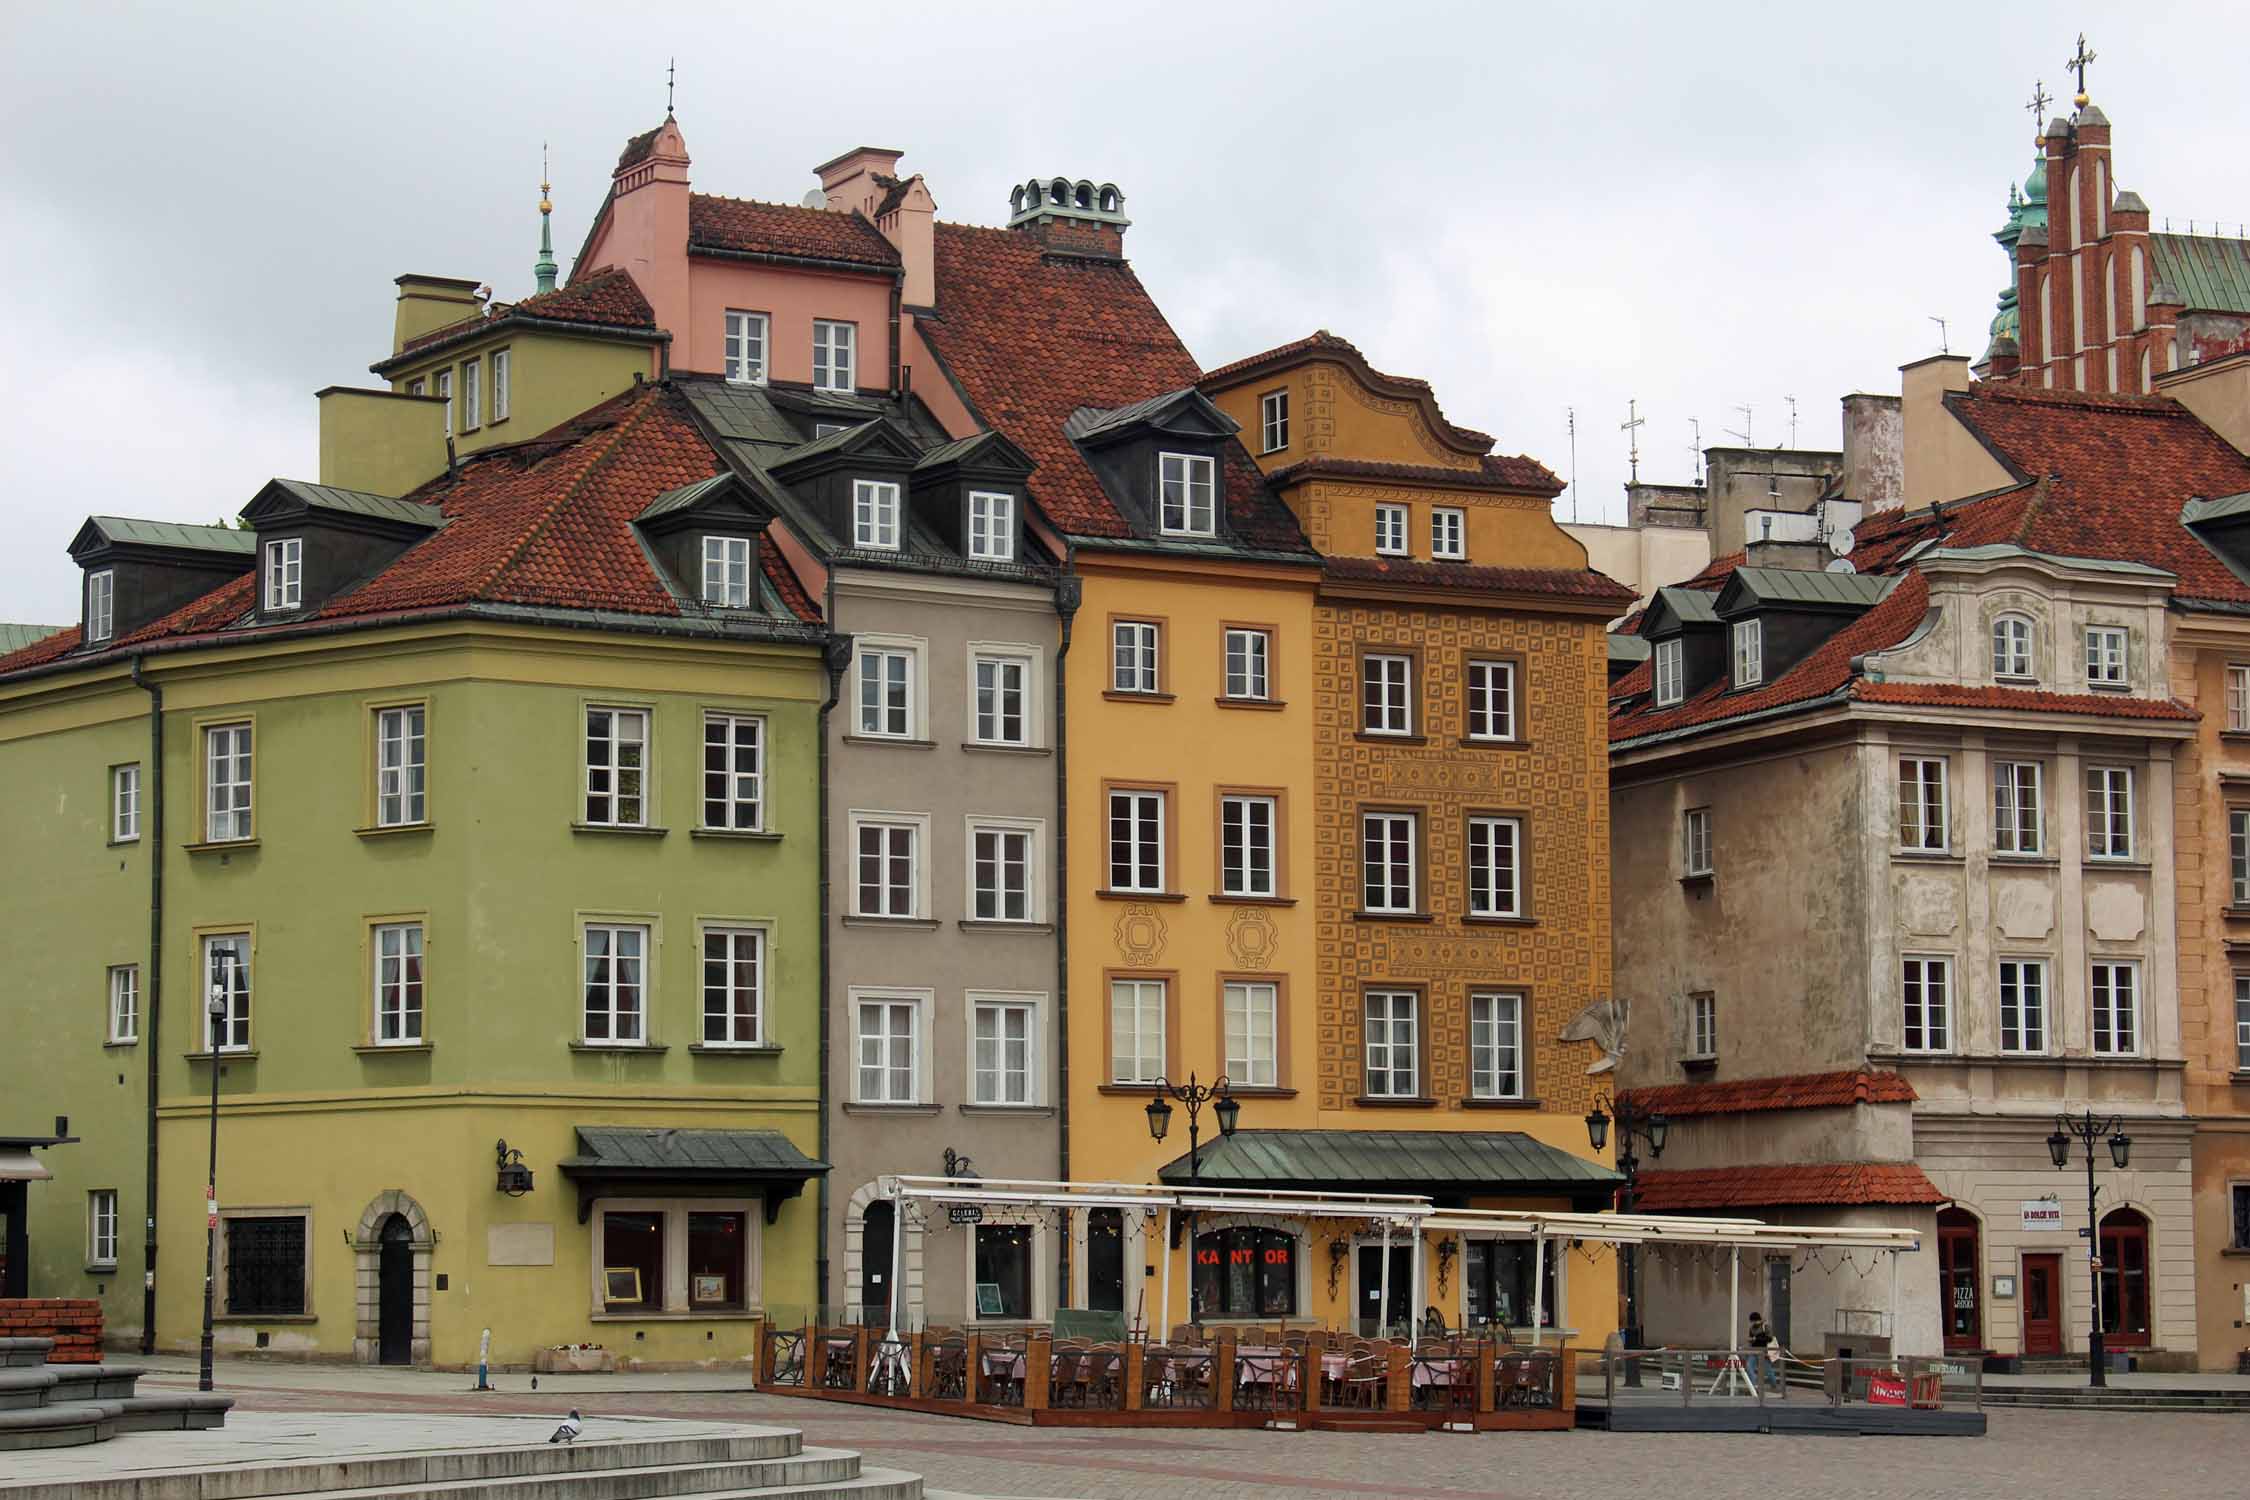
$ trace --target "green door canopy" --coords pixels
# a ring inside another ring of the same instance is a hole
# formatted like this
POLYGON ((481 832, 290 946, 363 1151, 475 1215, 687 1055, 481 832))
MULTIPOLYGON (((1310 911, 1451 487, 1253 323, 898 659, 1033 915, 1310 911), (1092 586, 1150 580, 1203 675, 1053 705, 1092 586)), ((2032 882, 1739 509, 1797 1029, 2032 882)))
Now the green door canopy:
MULTIPOLYGON (((1449 1201, 1489 1194, 1569 1196, 1575 1206, 1607 1207, 1623 1177, 1601 1164, 1513 1131, 1460 1132, 1438 1131, 1241 1130, 1201 1148, 1197 1178, 1203 1186, 1413 1194, 1449 1201)), ((1174 1188, 1190 1183, 1188 1157, 1184 1154, 1160 1169, 1159 1180, 1174 1188)))
POLYGON ((578 1187, 578 1222, 588 1222, 594 1198, 628 1193, 645 1196, 719 1197, 758 1194, 763 1198, 766 1223, 774 1223, 781 1203, 798 1195, 807 1181, 830 1170, 830 1164, 807 1157, 781 1131, 769 1129, 688 1129, 577 1126, 579 1155, 559 1162, 557 1167, 578 1187))

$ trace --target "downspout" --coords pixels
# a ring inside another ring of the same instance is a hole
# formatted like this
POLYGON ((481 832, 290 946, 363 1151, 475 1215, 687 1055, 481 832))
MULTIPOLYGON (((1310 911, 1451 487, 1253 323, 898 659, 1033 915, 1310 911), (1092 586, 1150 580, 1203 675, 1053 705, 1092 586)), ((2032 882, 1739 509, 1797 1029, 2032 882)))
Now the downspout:
MULTIPOLYGON (((842 677, 851 659, 851 637, 831 631, 825 646, 825 664, 829 679, 828 694, 817 715, 817 783, 819 928, 818 949, 820 1005, 818 1023, 818 1156, 823 1163, 829 1161, 831 1145, 832 960, 830 922, 832 894, 831 865, 829 720, 840 698, 842 677)), ((830 1255, 830 1173, 821 1172, 817 1193, 815 1308, 808 1312, 816 1321, 827 1297, 830 1255)), ((834 575, 831 569, 824 584, 823 617, 834 625, 834 575)))
POLYGON ((888 390, 894 399, 902 397, 901 373, 902 353, 900 346, 904 271, 902 269, 893 273, 888 312, 888 339, 889 347, 888 390))
MULTIPOLYGON (((1073 569, 1074 548, 1065 540, 1065 575, 1057 581, 1056 607, 1061 627, 1054 672, 1054 732, 1056 813, 1054 906, 1057 964, 1056 996, 1058 1157, 1057 1175, 1061 1181, 1070 1181, 1070 1063, 1068 937, 1068 829, 1066 660, 1071 645, 1074 616, 1081 603, 1082 586, 1073 569)), ((1062 1305, 1070 1293, 1071 1235, 1058 1235, 1058 1305, 1062 1305)))
POLYGON ((143 1324, 140 1351, 144 1356, 155 1352, 156 1271, 158 1256, 157 1219, 159 1160, 157 1104, 161 1030, 164 820, 163 689, 144 678, 142 657, 136 653, 130 663, 131 681, 149 695, 149 755, 143 783, 148 798, 143 830, 144 847, 149 863, 149 935, 141 1042, 145 1052, 146 1088, 143 1324))

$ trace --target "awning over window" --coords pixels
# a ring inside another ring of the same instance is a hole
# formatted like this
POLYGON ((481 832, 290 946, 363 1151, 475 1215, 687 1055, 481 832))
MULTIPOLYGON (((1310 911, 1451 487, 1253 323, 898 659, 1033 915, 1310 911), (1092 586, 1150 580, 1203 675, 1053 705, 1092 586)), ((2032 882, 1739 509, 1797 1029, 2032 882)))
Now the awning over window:
MULTIPOLYGON (((1622 1177, 1600 1163, 1543 1143, 1522 1132, 1275 1130, 1240 1130, 1203 1146, 1196 1180, 1213 1187, 1255 1187, 1419 1193, 1450 1201, 1485 1195, 1561 1195, 1587 1207, 1608 1205, 1622 1177)), ((1185 1153, 1159 1170, 1165 1184, 1180 1187, 1191 1180, 1185 1153)))
POLYGON ((730 1197, 757 1194, 764 1199, 766 1222, 775 1222, 781 1202, 798 1195, 807 1181, 830 1170, 830 1164, 807 1157, 779 1130, 667 1129, 609 1126, 577 1126, 579 1155, 557 1163, 561 1173, 573 1181, 579 1191, 578 1220, 587 1223, 594 1199, 607 1196, 730 1197))

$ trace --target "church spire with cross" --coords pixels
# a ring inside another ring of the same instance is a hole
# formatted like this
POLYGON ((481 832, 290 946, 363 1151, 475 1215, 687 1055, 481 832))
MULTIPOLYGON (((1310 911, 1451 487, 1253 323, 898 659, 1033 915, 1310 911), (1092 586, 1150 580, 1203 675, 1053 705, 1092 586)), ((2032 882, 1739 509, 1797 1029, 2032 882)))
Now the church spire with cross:
POLYGON ((542 293, 554 290, 557 283, 558 266, 554 256, 551 237, 551 206, 547 148, 543 142, 541 195, 539 210, 541 217, 540 252, 534 268, 536 291, 542 293))

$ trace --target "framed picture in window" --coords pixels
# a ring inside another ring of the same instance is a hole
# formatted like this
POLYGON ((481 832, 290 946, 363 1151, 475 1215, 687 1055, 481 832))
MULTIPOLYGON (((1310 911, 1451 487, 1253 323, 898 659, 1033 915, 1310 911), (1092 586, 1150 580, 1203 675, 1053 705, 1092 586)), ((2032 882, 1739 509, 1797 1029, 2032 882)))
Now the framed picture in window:
POLYGON ((639 1303, 642 1299, 640 1272, 637 1267, 609 1267, 604 1269, 605 1287, 604 1299, 606 1304, 639 1303))
POLYGON ((976 1286, 976 1304, 978 1317, 1000 1317, 1005 1315, 1005 1305, 1001 1288, 997 1282, 978 1282, 976 1286))
POLYGON ((722 1274, 697 1274, 692 1277, 692 1299, 698 1303, 720 1303, 726 1301, 726 1277, 722 1274))

